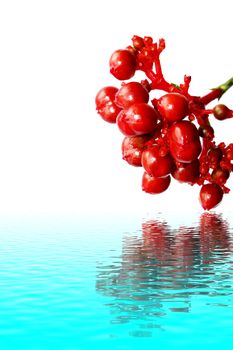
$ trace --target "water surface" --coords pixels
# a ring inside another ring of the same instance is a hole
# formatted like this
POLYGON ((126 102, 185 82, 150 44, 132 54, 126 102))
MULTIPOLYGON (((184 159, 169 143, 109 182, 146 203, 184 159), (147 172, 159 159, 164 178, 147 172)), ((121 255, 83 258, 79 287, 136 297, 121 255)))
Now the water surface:
POLYGON ((199 216, 195 222, 190 221, 190 225, 177 225, 177 220, 167 220, 163 215, 146 219, 138 216, 133 218, 120 217, 75 219, 57 223, 52 221, 44 223, 34 220, 22 222, 2 220, 0 224, 0 348, 5 350, 18 349, 110 349, 141 349, 143 345, 157 349, 167 348, 193 349, 200 345, 206 349, 230 349, 233 341, 233 241, 232 224, 228 217, 218 214, 204 214, 199 216))

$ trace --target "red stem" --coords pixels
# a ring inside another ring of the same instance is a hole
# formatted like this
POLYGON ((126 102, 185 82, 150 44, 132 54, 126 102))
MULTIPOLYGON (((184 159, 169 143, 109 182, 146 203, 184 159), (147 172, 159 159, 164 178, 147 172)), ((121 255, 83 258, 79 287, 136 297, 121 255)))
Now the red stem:
POLYGON ((153 90, 158 89, 158 90, 162 90, 168 92, 172 92, 170 91, 176 92, 180 92, 180 89, 170 84, 164 79, 163 75, 161 75, 161 70, 159 74, 157 73, 156 73, 150 69, 148 69, 144 71, 147 76, 151 81, 152 82, 150 87, 152 91, 153 90))
POLYGON ((212 101, 216 99, 219 99, 221 96, 223 92, 221 88, 218 88, 214 89, 210 92, 204 96, 200 98, 200 101, 205 105, 209 104, 212 101))
POLYGON ((206 105, 212 101, 217 98, 220 99, 221 96, 229 89, 233 86, 233 77, 229 79, 224 83, 213 89, 212 90, 211 92, 204 96, 200 99, 203 104, 206 105))
POLYGON ((162 69, 161 67, 160 60, 158 52, 156 55, 155 53, 154 60, 154 61, 156 72, 159 77, 163 77, 162 69))

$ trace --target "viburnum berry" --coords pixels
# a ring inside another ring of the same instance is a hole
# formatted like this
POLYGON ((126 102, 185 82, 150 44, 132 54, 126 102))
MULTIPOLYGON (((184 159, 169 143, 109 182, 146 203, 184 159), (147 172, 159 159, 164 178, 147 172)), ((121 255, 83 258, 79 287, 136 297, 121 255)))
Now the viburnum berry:
POLYGON ((224 185, 229 177, 230 175, 229 171, 226 169, 222 169, 221 167, 217 167, 219 168, 214 169, 211 175, 213 180, 220 185, 224 185))
POLYGON ((220 99, 223 94, 233 85, 233 77, 203 96, 189 94, 189 87, 191 80, 190 76, 184 75, 184 81, 180 84, 169 83, 164 77, 160 60, 160 54, 165 48, 165 39, 160 39, 156 44, 150 36, 141 37, 134 34, 131 44, 124 49, 114 51, 109 60, 110 72, 116 79, 123 81, 120 87, 106 86, 97 93, 95 101, 97 111, 104 120, 111 123, 117 123, 118 128, 125 136, 121 145, 123 159, 129 164, 138 167, 143 167, 142 184, 143 191, 153 194, 164 192, 169 186, 171 182, 171 176, 178 182, 201 186, 199 199, 202 206, 205 210, 209 210, 220 204, 224 193, 228 193, 227 182, 233 169, 233 143, 227 145, 223 142, 217 144, 215 140, 215 132, 211 122, 211 118, 222 120, 233 118, 233 110, 222 104, 217 104, 213 109, 208 109, 207 105, 216 99, 220 99), (145 75, 145 80, 124 82, 133 77, 138 70, 145 75), (157 99, 150 94, 154 91, 164 91, 163 95, 157 99))
POLYGON ((158 194, 163 192, 166 191, 169 186, 171 181, 171 177, 170 176, 162 177, 163 178, 154 177, 150 175, 146 172, 145 171, 142 177, 142 190, 148 193, 153 194, 158 194))
POLYGON ((183 95, 179 93, 169 93, 164 95, 159 99, 157 103, 157 107, 160 113, 167 121, 174 122, 182 120, 184 117, 188 115, 189 111, 189 103, 187 98, 183 95))
POLYGON ((95 101, 96 103, 96 107, 97 111, 104 120, 110 123, 115 123, 116 121, 117 116, 121 110, 121 108, 115 104, 115 96, 118 91, 118 89, 114 87, 110 86, 108 86, 103 88, 97 93, 95 101))
POLYGON ((192 122, 186 120, 184 121, 177 122, 173 124, 172 125, 169 130, 169 139, 174 142, 182 146, 189 144, 193 142, 199 142, 199 136, 198 131, 196 127, 192 122))
POLYGON ((115 96, 118 91, 118 88, 112 86, 108 86, 99 90, 99 91, 96 96, 95 101, 97 109, 100 108, 110 102, 110 103, 114 101, 115 100, 115 96))
POLYGON ((159 116, 157 111, 153 107, 148 104, 144 103, 136 103, 132 105, 127 109, 123 110, 118 114, 117 120, 117 124, 120 130, 123 134, 127 136, 142 135, 146 134, 151 133, 156 130, 157 123, 159 116))
POLYGON ((199 155, 201 151, 201 146, 200 142, 196 141, 184 145, 180 145, 172 141, 170 143, 170 150, 171 154, 176 161, 178 162, 189 163, 195 160, 199 155))
POLYGON ((231 111, 228 107, 223 104, 220 104, 216 105, 213 109, 213 114, 216 119, 220 120, 224 120, 231 117, 232 115, 231 111))
POLYGON ((135 73, 136 69, 136 60, 135 56, 130 50, 124 49, 119 49, 121 50, 117 50, 111 55, 109 65, 110 63, 110 72, 113 76, 119 80, 127 80, 133 77, 135 73))
POLYGON ((142 136, 138 136, 126 137, 123 139, 122 146, 122 158, 126 161, 131 165, 136 166, 142 166, 142 160, 141 162, 142 154, 143 152, 146 147, 147 143, 151 136, 145 135, 142 136))
POLYGON ((221 187, 217 184, 213 183, 211 183, 203 185, 200 191, 200 201, 202 206, 205 210, 209 210, 217 206, 221 201, 223 197, 223 191, 221 187))
POLYGON ((127 83, 124 83, 120 89, 118 91, 115 96, 115 102, 119 107, 123 108, 127 108, 136 103, 147 103, 149 100, 149 94, 148 92, 143 85, 137 82, 131 82, 127 83))
POLYGON ((190 163, 179 163, 174 170, 173 169, 172 175, 175 179, 182 183, 188 183, 192 185, 195 184, 199 177, 200 173, 200 164, 198 159, 190 163))
POLYGON ((170 154, 167 154, 163 156, 160 155, 159 148, 158 146, 152 146, 143 151, 141 162, 142 160, 142 165, 148 174, 155 177, 162 177, 166 176, 170 174, 174 168, 174 161, 170 154))
POLYGON ((182 121, 174 123, 170 128, 169 131, 169 137, 170 151, 175 160, 179 162, 188 163, 194 161, 199 155, 201 151, 201 145, 199 137, 198 131, 194 124, 189 121, 182 121))

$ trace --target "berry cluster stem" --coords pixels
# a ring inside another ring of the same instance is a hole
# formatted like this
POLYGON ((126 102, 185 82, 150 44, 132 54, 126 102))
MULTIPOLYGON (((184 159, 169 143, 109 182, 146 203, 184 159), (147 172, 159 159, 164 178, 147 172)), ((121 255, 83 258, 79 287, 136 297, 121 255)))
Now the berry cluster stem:
MULTIPOLYGON (((155 89, 164 91, 169 92, 173 91, 174 92, 180 92, 180 88, 176 86, 173 84, 169 84, 165 79, 162 73, 162 71, 160 68, 158 71, 156 67, 156 74, 153 70, 149 69, 144 72, 151 81, 151 87, 150 85, 151 90, 155 90, 155 89)), ((160 66, 160 61, 158 60, 160 59, 156 60, 158 66, 160 66)))
POLYGON ((223 94, 229 89, 233 86, 233 77, 232 77, 224 83, 215 88, 212 89, 209 93, 202 97, 201 98, 201 102, 205 105, 209 104, 211 102, 216 99, 220 99, 223 94))

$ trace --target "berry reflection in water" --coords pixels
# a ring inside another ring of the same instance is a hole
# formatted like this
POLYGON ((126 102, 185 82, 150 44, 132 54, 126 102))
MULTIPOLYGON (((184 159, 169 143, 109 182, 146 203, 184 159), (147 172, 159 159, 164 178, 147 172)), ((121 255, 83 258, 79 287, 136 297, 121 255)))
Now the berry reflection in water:
POLYGON ((151 220, 142 223, 142 236, 130 234, 123 238, 122 253, 118 260, 115 255, 113 262, 108 265, 97 264, 97 275, 96 288, 98 292, 113 299, 107 299, 107 305, 110 309, 112 316, 112 323, 122 324, 132 322, 132 335, 136 336, 145 329, 153 331, 154 328, 166 328, 166 320, 170 313, 192 313, 192 301, 196 307, 195 299, 200 298, 203 310, 216 302, 215 296, 219 303, 219 297, 225 298, 224 302, 230 302, 230 296, 233 292, 231 267, 229 268, 229 261, 232 255, 232 243, 230 235, 228 222, 223 220, 221 216, 213 213, 203 213, 200 217, 198 225, 194 227, 181 227, 174 230, 166 222, 158 220, 151 220), (219 274, 219 266, 220 262, 224 273, 219 274))
POLYGON ((184 82, 178 85, 169 82, 164 78, 160 61, 160 55, 165 47, 165 39, 160 39, 158 43, 154 43, 152 37, 145 37, 133 36, 131 45, 123 49, 116 50, 110 57, 109 66, 110 73, 118 80, 123 81, 120 87, 107 86, 101 89, 97 94, 95 102, 97 111, 102 118, 109 123, 116 124, 125 137, 122 143, 122 158, 131 165, 143 168, 145 172, 142 176, 142 190, 148 193, 155 194, 163 192, 170 186, 171 176, 180 182, 189 184, 202 186, 199 198, 202 206, 206 211, 215 207, 221 202, 224 194, 230 191, 226 184, 230 174, 233 170, 233 144, 225 145, 225 143, 216 144, 214 140, 214 130, 210 124, 209 116, 214 117, 220 121, 233 117, 233 111, 223 104, 217 104, 212 110, 205 107, 215 99, 219 99, 233 84, 233 78, 214 89, 209 93, 201 97, 193 96, 189 93, 189 87, 191 80, 190 76, 184 76, 184 82), (133 78, 138 70, 143 72, 146 79, 139 81, 126 81, 133 78), (165 91, 164 95, 159 98, 150 98, 150 92, 157 90, 165 91), (212 162, 214 153, 219 155, 212 162))

